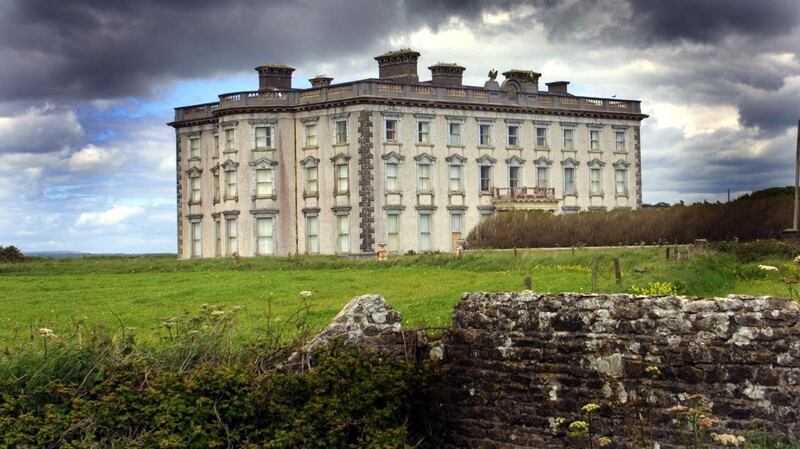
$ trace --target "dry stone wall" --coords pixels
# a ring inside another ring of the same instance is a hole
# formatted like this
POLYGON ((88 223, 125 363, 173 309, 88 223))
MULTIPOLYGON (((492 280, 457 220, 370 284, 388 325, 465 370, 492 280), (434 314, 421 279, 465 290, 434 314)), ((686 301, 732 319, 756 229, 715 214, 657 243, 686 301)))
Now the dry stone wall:
POLYGON ((556 419, 588 420, 580 408, 589 402, 600 405, 590 423, 594 433, 611 437, 614 447, 641 447, 637 440, 657 441, 662 449, 678 443, 679 436, 669 408, 687 404, 695 393, 706 397, 713 417, 720 420, 713 429, 743 434, 752 429, 767 430, 796 438, 800 435, 800 323, 800 306, 787 300, 733 296, 712 299, 572 294, 546 295, 527 292, 503 294, 470 293, 456 307, 453 327, 444 335, 443 344, 447 376, 443 379, 439 429, 441 448, 531 448, 564 447, 568 440, 556 419))

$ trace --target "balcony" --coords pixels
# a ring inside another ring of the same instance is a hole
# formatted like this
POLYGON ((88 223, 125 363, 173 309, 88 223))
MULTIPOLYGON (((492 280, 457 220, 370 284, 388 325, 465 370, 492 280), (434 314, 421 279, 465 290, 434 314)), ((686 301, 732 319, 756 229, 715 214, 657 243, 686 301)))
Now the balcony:
POLYGON ((523 210, 555 210, 558 201, 556 197, 554 188, 534 187, 508 187, 506 188, 494 188, 492 191, 492 204, 498 211, 523 210))

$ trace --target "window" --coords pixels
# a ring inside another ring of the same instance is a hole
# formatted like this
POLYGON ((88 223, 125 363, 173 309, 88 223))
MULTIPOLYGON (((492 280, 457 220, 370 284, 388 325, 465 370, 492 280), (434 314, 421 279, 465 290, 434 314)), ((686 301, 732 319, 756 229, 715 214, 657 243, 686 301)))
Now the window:
POLYGON ((491 124, 479 124, 479 146, 491 146, 491 124))
POLYGON ((385 140, 388 142, 395 142, 397 139, 397 131, 398 121, 395 119, 385 119, 385 140))
POLYGON ((622 167, 615 169, 615 173, 616 195, 627 195, 628 191, 627 184, 627 168, 622 167))
POLYGON ((336 144, 343 144, 347 143, 348 136, 347 133, 347 120, 339 120, 335 122, 336 133, 335 138, 336 144))
POLYGON ((547 127, 536 127, 535 131, 536 137, 535 145, 539 148, 545 148, 547 145, 547 127))
POLYGON ((225 135, 225 151, 232 152, 236 151, 235 146, 235 129, 229 128, 231 129, 225 129, 224 133, 225 135))
POLYGON ((424 144, 430 144, 430 122, 426 121, 417 121, 417 143, 424 144))
POLYGON ((221 222, 219 218, 214 218, 214 229, 215 251, 215 257, 220 257, 222 254, 222 243, 221 226, 221 222))
POLYGON ((490 191, 491 187, 491 165, 480 165, 480 192, 486 192, 490 191))
POLYGON ((218 158, 219 154, 219 136, 216 132, 213 136, 212 157, 214 158, 218 158))
POLYGON ((575 168, 573 167, 565 167, 564 172, 564 188, 565 194, 573 195, 576 193, 575 186, 575 178, 574 180, 575 168))
POLYGON ((617 130, 619 131, 615 131, 615 151, 618 152, 624 152, 626 151, 625 146, 625 131, 621 131, 617 130))
POLYGON ((492 212, 491 211, 487 211, 481 210, 480 212, 479 219, 479 223, 482 223, 492 216, 492 212))
POLYGON ((201 222, 197 221, 193 221, 191 224, 191 237, 192 241, 191 250, 191 257, 202 257, 202 233, 201 222))
POLYGON ((431 246, 432 222, 430 214, 419 214, 419 251, 431 251, 431 246))
POLYGON ((335 165, 336 180, 335 193, 340 194, 344 194, 348 193, 349 189, 349 166, 345 163, 335 165))
POLYGON ((227 256, 231 256, 234 253, 238 253, 238 231, 237 222, 235 218, 226 218, 227 244, 227 256))
POLYGON ((275 192, 274 187, 274 170, 270 168, 260 168, 256 170, 256 186, 255 193, 257 197, 268 197, 274 195, 275 192))
POLYGON ((430 179, 431 173, 431 164, 423 162, 419 162, 417 166, 417 190, 419 191, 426 192, 431 191, 431 183, 430 179))
POLYGON ((600 131, 595 129, 591 129, 593 130, 590 130, 590 149, 593 151, 599 151, 600 149, 600 131))
POLYGON ((601 167, 590 167, 590 194, 602 194, 601 171, 601 167))
POLYGON ((318 166, 306 166, 305 169, 305 193, 308 195, 314 195, 318 193, 318 166))
POLYGON ((189 177, 190 193, 190 203, 201 203, 201 177, 189 177))
POLYGON ((348 253, 350 250, 350 224, 349 215, 337 215, 337 244, 338 252, 343 253, 348 253))
POLYGON ((508 146, 515 147, 519 146, 519 125, 508 125, 508 146))
POLYGON ((226 184, 225 192, 225 198, 234 198, 238 195, 237 178, 237 171, 234 169, 230 170, 225 170, 225 186, 226 184))
POLYGON ((521 187, 520 172, 520 166, 509 166, 509 187, 514 188, 521 187))
POLYGON ((260 126, 255 128, 255 144, 256 148, 272 148, 272 127, 266 126, 260 126))
POLYGON ((453 213, 450 217, 450 224, 451 236, 453 240, 450 242, 454 245, 453 249, 455 249, 456 242, 455 241, 456 238, 464 238, 464 225, 463 214, 459 213, 453 213))
POLYGON ((563 131, 563 150, 574 150, 574 129, 570 128, 564 128, 563 131))
POLYGON ((545 188, 549 186, 549 168, 545 166, 543 167, 537 167, 537 175, 536 186, 540 188, 545 188))
POLYGON ((314 124, 309 124, 305 125, 305 147, 309 148, 318 147, 317 138, 317 126, 314 122, 314 124))
POLYGON ((213 201, 216 203, 220 201, 220 185, 219 187, 220 180, 219 171, 215 170, 213 173, 212 182, 212 191, 213 201))
POLYGON ((385 191, 392 192, 399 191, 398 178, 398 164, 394 162, 386 162, 385 167, 385 191))
POLYGON ((461 129, 462 123, 449 123, 449 139, 448 141, 450 145, 461 145, 461 129))
POLYGON ((462 178, 463 166, 458 164, 450 164, 449 167, 449 188, 450 192, 463 192, 463 180, 462 178))
POLYGON ((319 254, 319 223, 318 216, 306 216, 306 252, 310 254, 319 254))
POLYGON ((256 218, 256 237, 257 255, 270 255, 274 254, 274 227, 273 218, 270 217, 256 218))
POLYGON ((200 137, 194 137, 189 139, 190 158, 195 159, 199 159, 201 155, 200 154, 200 137))
POLYGON ((399 244, 400 214, 387 214, 387 251, 395 253, 399 251, 399 244))

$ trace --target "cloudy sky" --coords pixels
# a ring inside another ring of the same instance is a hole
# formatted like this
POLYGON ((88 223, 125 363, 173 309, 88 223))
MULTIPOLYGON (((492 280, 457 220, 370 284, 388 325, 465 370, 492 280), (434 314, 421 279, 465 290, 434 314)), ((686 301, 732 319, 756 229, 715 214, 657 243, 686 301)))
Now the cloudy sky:
POLYGON ((175 252, 174 132, 164 124, 172 119, 172 107, 216 100, 218 93, 257 89, 256 64, 281 62, 296 67, 294 87, 308 87, 306 79, 324 72, 339 81, 378 76, 374 56, 392 48, 410 47, 422 53, 420 76, 425 79, 428 64, 454 61, 466 66, 465 83, 482 85, 489 69, 529 68, 543 73, 543 81, 570 79, 573 94, 640 99, 649 118, 642 124, 644 202, 716 200, 760 188, 792 184, 796 122, 800 116, 800 2, 796 0, 607 0, 476 1, 422 0, 245 0, 234 2, 215 0, 0 0, 0 205, 0 244, 14 244, 26 250, 74 250, 96 252, 175 252))

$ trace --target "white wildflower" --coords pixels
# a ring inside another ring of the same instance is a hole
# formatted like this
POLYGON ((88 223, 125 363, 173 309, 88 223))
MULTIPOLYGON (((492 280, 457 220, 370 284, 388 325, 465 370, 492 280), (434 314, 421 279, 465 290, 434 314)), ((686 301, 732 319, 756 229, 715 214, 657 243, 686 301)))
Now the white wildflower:
POLYGON ((800 255, 799 255, 793 259, 793 262, 797 264, 800 264, 800 255))
POLYGON ((215 310, 210 313, 211 316, 218 316, 225 315, 225 311, 221 310, 215 310))
POLYGON ((55 337, 54 331, 50 329, 46 328, 41 328, 38 330, 40 335, 45 338, 51 338, 55 337))
POLYGON ((721 434, 711 433, 711 436, 714 442, 720 445, 727 447, 738 447, 744 445, 745 441, 744 437, 731 434, 721 434))
POLYGON ((311 297, 313 292, 304 290, 299 293, 299 296, 306 299, 311 297))
POLYGON ((779 271, 777 267, 768 265, 758 265, 759 269, 766 271, 779 271))

